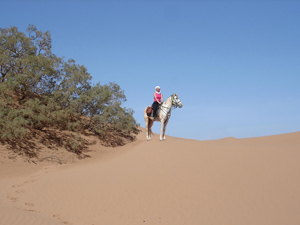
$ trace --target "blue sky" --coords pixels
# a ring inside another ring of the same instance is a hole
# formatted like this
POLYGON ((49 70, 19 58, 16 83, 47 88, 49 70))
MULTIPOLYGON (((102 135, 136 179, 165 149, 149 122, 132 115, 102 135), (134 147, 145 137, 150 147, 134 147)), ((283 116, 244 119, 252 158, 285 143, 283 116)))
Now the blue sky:
MULTIPOLYGON (((134 109, 136 120, 144 127, 143 111, 146 106, 152 104, 154 87, 160 85, 165 99, 176 91, 183 103, 183 108, 174 110, 166 131, 167 135, 200 140, 217 139, 228 137, 244 138, 300 131, 300 125, 300 1, 292 0, 243 0, 222 0, 201 1, 183 0, 165 1, 151 0, 73 1, 55 0, 41 1, 1 0, 0 28, 17 26, 20 31, 25 31, 28 25, 32 24, 42 31, 49 30, 52 36, 52 51, 58 56, 64 56, 66 60, 72 58, 79 64, 86 66, 93 78, 93 83, 101 83, 116 82, 124 90, 128 101, 122 106, 134 109)), ((156 122, 153 128, 154 132, 159 132, 160 124, 156 122)))

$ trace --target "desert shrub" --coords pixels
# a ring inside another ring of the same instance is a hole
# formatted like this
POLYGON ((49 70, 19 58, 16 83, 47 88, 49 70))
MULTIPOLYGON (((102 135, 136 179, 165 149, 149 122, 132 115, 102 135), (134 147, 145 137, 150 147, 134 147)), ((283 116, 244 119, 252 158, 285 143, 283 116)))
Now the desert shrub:
MULTIPOLYGON (((34 25, 28 25, 27 34, 19 31, 17 27, 4 28, 0 28, 0 141, 7 142, 20 143, 33 137, 33 133, 38 130, 53 128, 62 131, 72 131, 82 133, 86 131, 91 132, 101 138, 108 132, 125 137, 132 138, 138 133, 137 124, 134 118, 132 109, 126 109, 121 106, 126 99, 124 92, 117 83, 111 83, 103 85, 99 83, 94 85, 91 83, 92 77, 88 72, 85 66, 76 64, 75 60, 71 59, 66 61, 52 53, 51 48, 51 36, 49 31, 45 32, 39 31, 34 25)), ((73 149, 77 154, 78 141, 70 139, 65 141, 68 149, 73 149)))

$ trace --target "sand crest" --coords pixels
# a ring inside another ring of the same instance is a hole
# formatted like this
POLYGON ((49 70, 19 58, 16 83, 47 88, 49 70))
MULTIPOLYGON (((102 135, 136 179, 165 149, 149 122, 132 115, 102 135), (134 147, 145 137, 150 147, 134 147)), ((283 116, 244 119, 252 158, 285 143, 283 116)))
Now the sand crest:
MULTIPOLYGON (((193 225, 197 224, 214 225, 224 224, 226 225, 257 224, 265 225, 300 224, 300 166, 299 162, 300 154, 300 132, 264 137, 242 139, 228 138, 211 141, 200 141, 169 137, 163 142, 159 142, 159 136, 155 135, 151 141, 146 142, 144 130, 138 137, 137 141, 126 146, 110 149, 105 155, 94 153, 92 158, 74 164, 61 166, 44 166, 24 164, 18 169, 8 163, 0 162, 0 169, 7 172, 0 174, 0 224, 25 224, 38 225, 43 224, 102 225, 136 225, 140 224, 193 225), (9 165, 14 169, 8 170, 9 165)), ((92 147, 97 150, 97 145, 92 147)))

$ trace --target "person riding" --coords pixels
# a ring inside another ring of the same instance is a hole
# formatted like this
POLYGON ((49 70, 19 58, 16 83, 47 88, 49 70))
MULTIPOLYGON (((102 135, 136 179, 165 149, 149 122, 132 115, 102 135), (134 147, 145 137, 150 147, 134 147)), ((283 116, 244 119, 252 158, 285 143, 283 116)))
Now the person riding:
POLYGON ((154 99, 154 101, 152 105, 153 109, 153 120, 155 120, 157 110, 159 105, 161 105, 164 101, 163 96, 160 90, 160 88, 161 87, 157 86, 155 87, 155 91, 153 95, 154 99))

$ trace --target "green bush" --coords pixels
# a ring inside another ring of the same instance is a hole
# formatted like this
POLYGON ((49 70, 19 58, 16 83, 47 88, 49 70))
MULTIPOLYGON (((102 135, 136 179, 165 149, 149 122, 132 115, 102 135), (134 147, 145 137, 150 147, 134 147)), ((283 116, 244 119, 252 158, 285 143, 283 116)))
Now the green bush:
MULTIPOLYGON (((121 105, 126 99, 124 92, 117 83, 112 83, 101 85, 98 82, 95 86, 91 84, 92 77, 83 65, 77 65, 73 59, 66 61, 52 53, 51 48, 51 36, 49 32, 38 31, 34 25, 28 25, 27 34, 19 31, 17 27, 4 28, 0 28, 0 141, 4 142, 19 143, 34 137, 35 131, 41 131, 52 128, 62 131, 71 131, 83 133, 87 131, 104 138, 109 132, 114 135, 118 135, 123 137, 132 138, 139 132, 137 124, 133 116, 133 110, 124 108, 121 105)), ((69 141, 67 145, 71 149, 76 149, 77 141, 69 141)))

